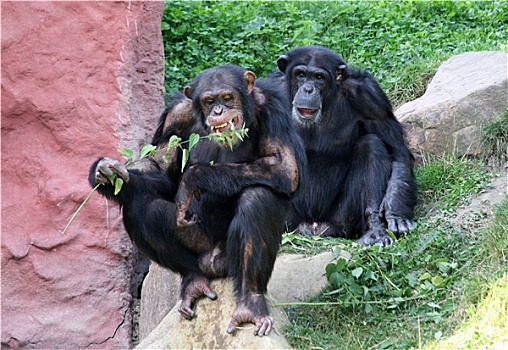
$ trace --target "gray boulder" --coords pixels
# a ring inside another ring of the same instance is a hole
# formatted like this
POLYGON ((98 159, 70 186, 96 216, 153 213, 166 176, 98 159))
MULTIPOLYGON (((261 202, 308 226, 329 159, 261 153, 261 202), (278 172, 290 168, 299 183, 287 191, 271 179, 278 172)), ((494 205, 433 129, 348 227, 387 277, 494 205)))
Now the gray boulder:
MULTIPOLYGON (((274 329, 268 337, 254 337, 250 325, 245 326, 249 331, 241 330, 233 336, 225 333, 236 305, 230 280, 220 279, 212 282, 212 286, 220 297, 215 302, 204 298, 197 301, 196 310, 198 317, 190 321, 183 319, 178 312, 176 306, 179 294, 180 282, 179 276, 153 262, 142 287, 139 331, 141 342, 136 349, 169 348, 194 348, 281 349, 290 348, 279 331, 288 320, 281 308, 273 307, 270 314, 275 318, 274 329)), ((268 289, 268 299, 273 302, 280 303, 301 301, 320 292, 327 284, 325 268, 332 258, 332 252, 326 252, 312 257, 290 254, 282 254, 277 258, 268 289)))
POLYGON ((173 308, 157 327, 138 345, 135 349, 291 349, 290 345, 281 334, 279 330, 288 321, 284 313, 279 308, 272 308, 271 314, 275 321, 274 326, 270 335, 261 337, 253 335, 254 324, 246 324, 232 335, 226 333, 232 315, 236 307, 233 291, 233 283, 231 279, 219 279, 212 281, 211 286, 218 294, 218 298, 214 300, 203 298, 196 303, 195 310, 197 316, 191 320, 186 320, 178 313, 177 306, 173 308))
POLYGON ((440 155, 451 152, 455 152, 460 155, 476 155, 480 152, 481 140, 481 126, 501 115, 508 107, 507 52, 469 52, 452 57, 441 65, 423 96, 398 108, 395 113, 398 119, 407 126, 406 131, 410 148, 416 156, 424 156, 429 154, 440 155))

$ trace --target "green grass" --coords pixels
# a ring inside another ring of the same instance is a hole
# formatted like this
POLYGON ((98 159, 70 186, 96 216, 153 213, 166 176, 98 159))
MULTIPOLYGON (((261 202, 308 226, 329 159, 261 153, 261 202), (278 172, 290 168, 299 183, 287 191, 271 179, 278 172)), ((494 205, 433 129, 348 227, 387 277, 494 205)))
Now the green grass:
MULTIPOLYGON (((458 223, 455 218, 455 210, 488 187, 494 174, 487 171, 478 160, 449 156, 429 161, 417 169, 417 179, 427 193, 421 197, 421 208, 433 208, 419 216, 416 229, 390 247, 360 247, 347 240, 335 240, 336 254, 343 249, 352 257, 348 262, 340 259, 327 266, 326 271, 330 286, 320 295, 311 300, 306 305, 294 306, 288 309, 291 324, 286 331, 286 337, 296 349, 413 349, 430 347, 443 348, 437 340, 446 339, 462 329, 465 320, 477 314, 483 318, 481 304, 493 284, 508 272, 508 197, 503 201, 490 221, 482 212, 458 223)), ((317 249, 330 249, 331 241, 323 239, 306 240, 285 234, 285 248, 298 252, 313 252, 317 249)), ((503 339, 508 333, 508 328, 499 327, 495 330, 499 335, 496 339, 503 339)), ((471 341, 486 341, 487 337, 480 328, 477 337, 471 341)), ((508 303, 501 294, 489 294, 502 298, 492 303, 508 303)))
POLYGON ((240 2, 226 1, 167 1, 162 23, 166 66, 166 90, 170 91, 183 88, 201 70, 225 63, 238 64, 262 77, 276 69, 275 60, 296 46, 315 44, 326 46, 339 53, 353 66, 367 69, 375 75, 396 106, 420 96, 439 65, 453 55, 469 51, 506 49, 508 42, 508 1, 443 2, 429 1, 266 1, 253 0, 240 2))
POLYGON ((482 152, 488 157, 493 158, 493 163, 498 165, 508 160, 508 109, 501 116, 501 117, 487 124, 482 127, 482 152))

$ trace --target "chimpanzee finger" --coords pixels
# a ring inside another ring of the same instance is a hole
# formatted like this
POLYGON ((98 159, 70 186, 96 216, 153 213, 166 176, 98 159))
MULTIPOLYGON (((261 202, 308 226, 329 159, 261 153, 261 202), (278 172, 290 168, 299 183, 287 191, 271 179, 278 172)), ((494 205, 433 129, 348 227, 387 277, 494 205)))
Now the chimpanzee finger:
POLYGON ((399 231, 398 221, 395 219, 387 219, 388 229, 393 232, 396 233, 400 232, 399 231))
POLYGON ((195 314, 190 304, 182 302, 182 303, 178 309, 179 313, 183 315, 182 316, 189 320, 193 318, 195 314))
POLYGON ((264 316, 266 317, 262 317, 262 319, 256 323, 256 326, 254 331, 254 335, 257 335, 261 337, 264 335, 268 335, 271 331, 273 323, 273 318, 269 316, 264 316))
POLYGON ((118 176, 124 180, 126 182, 128 182, 130 177, 129 178, 129 173, 127 169, 124 164, 123 164, 118 161, 114 161, 113 166, 114 171, 116 172, 118 176))

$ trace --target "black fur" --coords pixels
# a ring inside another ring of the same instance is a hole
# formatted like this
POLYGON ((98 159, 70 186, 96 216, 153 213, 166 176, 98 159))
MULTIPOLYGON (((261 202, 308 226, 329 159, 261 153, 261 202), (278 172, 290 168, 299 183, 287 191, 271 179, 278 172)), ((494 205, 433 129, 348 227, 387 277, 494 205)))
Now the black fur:
MULTIPOLYGON (((200 97, 204 91, 218 89, 223 85, 240 93, 244 124, 249 130, 248 137, 235 145, 233 151, 228 147, 207 139, 200 141, 190 153, 190 158, 183 174, 179 171, 183 153, 179 151, 171 159, 165 173, 156 166, 144 171, 128 170, 130 178, 117 196, 113 195, 113 187, 107 183, 98 189, 101 194, 123 206, 123 220, 128 233, 139 249, 159 264, 181 274, 183 278, 181 294, 185 305, 179 310, 187 317, 193 317, 191 308, 198 295, 214 296, 206 282, 208 278, 233 276, 239 308, 233 317, 232 328, 239 322, 252 322, 256 324, 255 333, 271 330, 266 302, 259 295, 265 293, 280 243, 290 199, 295 191, 294 174, 287 171, 284 164, 294 164, 298 175, 303 168, 305 153, 303 146, 290 120, 285 97, 271 81, 257 81, 254 90, 250 94, 244 81, 245 70, 235 66, 223 66, 203 71, 186 89, 186 95, 192 97, 192 105, 184 94, 176 93, 170 100, 169 105, 162 115, 153 139, 154 144, 163 148, 171 136, 176 134, 186 141, 191 133, 206 135, 211 132, 200 104, 200 97), (193 198, 186 216, 198 219, 184 228, 177 221, 177 212, 194 192, 200 199, 193 198), (287 159, 283 159, 277 150, 282 150, 281 145, 289 151, 287 159)), ((99 160, 92 165, 89 178, 91 186, 96 186, 99 160)))
POLYGON ((413 173, 413 157, 405 143, 402 125, 395 119, 390 101, 374 78, 366 72, 349 68, 340 56, 326 48, 314 46, 299 47, 278 59, 279 72, 272 75, 272 80, 288 92, 294 122, 304 143, 308 161, 300 190, 294 200, 288 218, 289 228, 304 234, 356 238, 360 238, 359 242, 368 245, 376 243, 390 244, 393 240, 386 232, 386 227, 398 235, 413 228, 413 212, 417 198, 417 188, 413 173), (320 101, 321 109, 315 103, 316 97, 320 101))

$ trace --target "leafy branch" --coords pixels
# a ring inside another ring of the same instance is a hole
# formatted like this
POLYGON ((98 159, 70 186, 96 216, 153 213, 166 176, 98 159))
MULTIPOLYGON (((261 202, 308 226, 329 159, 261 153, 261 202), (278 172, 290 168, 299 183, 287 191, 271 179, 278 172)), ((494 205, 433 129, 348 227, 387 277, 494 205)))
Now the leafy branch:
MULTIPOLYGON (((191 150, 203 139, 214 140, 220 143, 228 145, 233 152, 234 141, 237 137, 242 142, 246 136, 247 138, 249 129, 244 124, 241 129, 235 130, 226 130, 220 134, 214 133, 204 136, 194 133, 190 134, 189 139, 182 142, 182 138, 176 135, 171 136, 166 147, 161 149, 151 144, 147 144, 141 148, 139 159, 135 159, 133 150, 126 148, 121 148, 117 151, 128 159, 125 166, 132 166, 144 159, 148 157, 156 157, 160 152, 164 152, 161 157, 164 162, 168 164, 169 160, 167 155, 172 149, 177 147, 182 150, 182 155, 181 172, 183 172, 188 162, 191 150), (186 149, 183 145, 187 145, 186 149)), ((65 234, 77 215, 88 201, 92 195, 102 183, 99 183, 94 187, 74 213, 69 221, 61 233, 65 234)), ((124 180, 115 172, 108 179, 114 188, 114 195, 118 195, 124 185, 124 180)))
MULTIPOLYGON (((221 143, 229 145, 231 150, 233 150, 233 142, 235 138, 239 138, 242 142, 247 135, 248 137, 248 131, 249 129, 244 126, 240 129, 236 130, 227 130, 220 134, 214 133, 204 136, 194 133, 190 134, 189 139, 182 142, 182 138, 176 135, 171 136, 165 149, 159 149, 155 146, 150 144, 143 146, 140 153, 139 159, 133 160, 134 154, 133 150, 126 148, 117 149, 121 154, 128 159, 126 166, 131 166, 145 158, 150 157, 155 157, 161 151, 168 153, 174 148, 177 147, 182 150, 182 160, 181 171, 183 172, 189 158, 190 152, 198 143, 200 141, 204 139, 214 140, 221 143), (188 144, 187 148, 182 147, 186 144, 188 144)), ((163 154, 162 158, 165 163, 169 162, 167 154, 163 154)))

